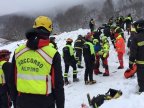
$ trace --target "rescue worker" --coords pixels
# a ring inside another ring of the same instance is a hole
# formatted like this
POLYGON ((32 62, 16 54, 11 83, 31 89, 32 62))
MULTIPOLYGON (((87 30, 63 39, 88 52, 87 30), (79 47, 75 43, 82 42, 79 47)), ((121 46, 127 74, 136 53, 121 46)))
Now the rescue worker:
POLYGON ((7 61, 9 61, 11 52, 9 50, 3 49, 4 50, 0 50, 0 108, 10 108, 11 106, 10 93, 9 89, 10 90, 8 86, 9 86, 10 79, 11 75, 10 77, 9 75, 11 71, 12 66, 10 62, 7 61))
POLYGON ((109 17, 108 24, 109 26, 113 25, 113 17, 111 17, 110 19, 109 17))
POLYGON ((115 49, 114 41, 115 43, 115 36, 114 38, 115 32, 115 30, 116 26, 111 26, 110 29, 110 34, 111 32, 110 38, 112 43, 115 49))
POLYGON ((58 49, 57 45, 55 41, 56 38, 54 37, 50 37, 50 46, 51 46, 57 50, 58 49))
POLYGON ((144 53, 143 55, 144 49, 144 19, 141 19, 139 20, 134 23, 134 27, 135 27, 137 33, 136 34, 133 38, 132 45, 131 43, 130 49, 129 64, 129 68, 132 69, 134 63, 136 63, 137 67, 137 79, 139 88, 139 92, 144 92, 144 53))
MULTIPOLYGON (((105 72, 104 72, 103 76, 109 76, 109 69, 108 64, 109 50, 109 46, 110 48, 109 43, 107 39, 107 36, 102 36, 101 41, 102 41, 101 50, 97 53, 99 54, 101 58, 103 63, 103 67, 105 68, 105 72)), ((97 66, 97 70, 99 70, 99 66, 97 66)))
POLYGON ((68 78, 69 66, 72 66, 73 70, 73 82, 78 82, 79 80, 77 77, 77 69, 76 64, 77 64, 74 54, 74 50, 72 46, 72 44, 73 40, 70 38, 69 37, 66 41, 66 45, 63 49, 63 57, 65 65, 64 79, 65 85, 69 84, 70 82, 69 83, 68 78))
MULTIPOLYGON (((130 47, 132 43, 133 37, 134 37, 136 33, 136 28, 135 30, 134 26, 132 26, 131 29, 130 33, 131 31, 130 36, 128 39, 127 46, 130 51, 130 47)), ((128 53, 129 55, 129 50, 128 53)))
POLYGON ((83 35, 78 35, 78 37, 75 42, 74 45, 74 50, 75 48, 77 62, 78 68, 83 68, 85 67, 81 66, 82 57, 82 53, 83 45, 85 41, 83 37, 81 36, 83 35))
POLYGON ((64 94, 64 90, 63 85, 64 85, 62 73, 61 62, 60 53, 59 55, 58 51, 50 46, 49 45, 50 42, 49 37, 53 29, 51 19, 45 16, 40 16, 36 18, 32 29, 31 29, 26 33, 26 37, 28 40, 26 44, 23 44, 18 47, 15 51, 12 62, 14 67, 15 80, 16 87, 18 94, 16 98, 17 98, 17 108, 41 108, 39 107, 46 108, 55 108, 56 105, 57 107, 58 108, 64 108, 64 100, 65 102, 64 94))
POLYGON ((120 34, 121 34, 121 35, 126 42, 125 36, 124 38, 124 33, 122 28, 119 27, 121 26, 116 26, 115 31, 114 29, 114 34, 118 34, 116 33, 120 34))
POLYGON ((95 20, 92 18, 89 23, 89 25, 91 32, 93 32, 95 28, 95 20))
POLYGON ((119 69, 123 69, 124 67, 123 58, 125 51, 125 42, 122 36, 120 35, 122 34, 116 33, 115 32, 115 36, 116 40, 115 43, 116 51, 118 55, 118 58, 120 65, 118 68, 119 69))
POLYGON ((95 61, 94 68, 94 72, 96 75, 101 74, 103 73, 99 71, 100 61, 100 55, 97 53, 101 50, 101 46, 100 43, 98 39, 93 39, 93 41, 95 52, 95 61))
POLYGON ((125 18, 126 27, 126 31, 127 29, 128 35, 129 35, 131 27, 131 24, 133 21, 131 14, 127 14, 129 15, 125 18))
POLYGON ((86 66, 85 71, 84 77, 85 85, 91 84, 89 85, 94 84, 97 82, 94 80, 93 79, 93 72, 95 59, 95 55, 94 46, 92 42, 92 37, 88 35, 87 34, 85 38, 86 42, 85 41, 83 49, 83 53, 85 64, 85 68, 86 66))

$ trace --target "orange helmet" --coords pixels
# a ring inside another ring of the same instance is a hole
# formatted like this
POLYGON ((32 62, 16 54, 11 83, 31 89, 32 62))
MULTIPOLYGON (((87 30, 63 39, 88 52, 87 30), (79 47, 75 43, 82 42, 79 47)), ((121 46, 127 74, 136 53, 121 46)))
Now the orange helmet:
POLYGON ((73 40, 74 39, 69 38, 65 41, 67 42, 71 42, 72 44, 73 40))
POLYGON ((9 50, 3 49, 4 50, 0 50, 0 60, 4 60, 7 59, 5 60, 9 59, 9 57, 11 53, 9 50))

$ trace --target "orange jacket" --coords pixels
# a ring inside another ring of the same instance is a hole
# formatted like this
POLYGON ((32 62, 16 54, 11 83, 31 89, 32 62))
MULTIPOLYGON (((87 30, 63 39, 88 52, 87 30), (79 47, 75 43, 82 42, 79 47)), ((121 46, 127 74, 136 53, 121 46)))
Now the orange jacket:
POLYGON ((125 42, 121 35, 118 35, 116 38, 115 45, 117 53, 118 52, 122 52, 124 55, 125 51, 125 42))

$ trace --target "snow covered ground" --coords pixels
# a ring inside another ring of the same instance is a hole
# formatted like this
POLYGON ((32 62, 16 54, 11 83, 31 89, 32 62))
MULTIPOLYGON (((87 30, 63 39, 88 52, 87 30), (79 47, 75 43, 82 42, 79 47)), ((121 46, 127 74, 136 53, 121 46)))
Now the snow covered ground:
MULTIPOLYGON (((71 84, 64 87, 65 89, 65 108, 81 108, 81 104, 84 103, 88 104, 88 102, 86 96, 87 93, 90 93, 91 97, 93 96, 97 96, 99 94, 104 94, 111 88, 115 89, 120 90, 124 93, 123 94, 120 98, 116 99, 108 100, 110 101, 105 101, 100 108, 144 108, 144 104, 143 101, 144 97, 144 93, 143 93, 139 95, 135 93, 138 91, 137 80, 137 76, 134 77, 130 79, 125 79, 123 73, 124 75, 124 71, 128 68, 128 58, 127 54, 125 54, 124 59, 124 64, 125 68, 120 70, 116 69, 119 65, 117 57, 117 54, 114 49, 111 43, 108 62, 109 64, 110 77, 104 77, 101 75, 94 75, 94 80, 98 81, 97 82, 96 84, 92 85, 85 85, 84 82, 84 69, 78 69, 78 77, 80 78, 80 82, 74 83, 72 82, 71 84)), ((69 37, 75 40, 79 34, 85 35, 90 30, 84 29, 86 30, 80 29, 79 30, 70 32, 67 33, 67 32, 61 34, 57 36, 56 41, 59 48, 59 52, 62 53, 62 48, 64 47, 66 39, 69 37)), ((8 45, 2 46, 0 46, 0 49, 5 49, 5 48, 10 50, 13 52, 18 45, 26 42, 23 40, 21 41, 12 43, 8 45)), ((69 75, 69 80, 73 81, 72 80, 72 68, 70 68, 69 75)), ((62 63, 63 73, 64 71, 64 64, 62 59, 62 63)), ((101 65, 100 71, 104 72, 104 70, 101 65)), ((126 37, 128 38, 126 31, 125 33, 126 37)), ((83 66, 85 66, 84 61, 82 63, 83 66)))

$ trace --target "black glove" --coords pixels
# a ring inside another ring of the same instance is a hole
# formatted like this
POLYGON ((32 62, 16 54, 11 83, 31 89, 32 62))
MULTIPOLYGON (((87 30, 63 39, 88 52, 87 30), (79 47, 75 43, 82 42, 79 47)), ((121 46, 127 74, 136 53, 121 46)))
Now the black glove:
POLYGON ((133 65, 134 64, 130 64, 129 62, 129 69, 132 69, 133 65))

